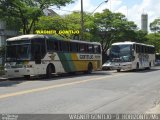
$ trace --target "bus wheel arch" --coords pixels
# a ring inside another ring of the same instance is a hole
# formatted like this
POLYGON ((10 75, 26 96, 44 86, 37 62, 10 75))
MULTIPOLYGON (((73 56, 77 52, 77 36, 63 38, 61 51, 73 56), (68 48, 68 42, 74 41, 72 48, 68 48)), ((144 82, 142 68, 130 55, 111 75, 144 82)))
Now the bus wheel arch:
POLYGON ((117 69, 117 72, 120 72, 121 70, 122 69, 117 69))
POLYGON ((29 75, 24 75, 25 79, 30 80, 31 76, 29 75))
POLYGON ((49 78, 51 77, 52 73, 55 73, 55 66, 51 63, 49 63, 46 69, 46 77, 49 78))

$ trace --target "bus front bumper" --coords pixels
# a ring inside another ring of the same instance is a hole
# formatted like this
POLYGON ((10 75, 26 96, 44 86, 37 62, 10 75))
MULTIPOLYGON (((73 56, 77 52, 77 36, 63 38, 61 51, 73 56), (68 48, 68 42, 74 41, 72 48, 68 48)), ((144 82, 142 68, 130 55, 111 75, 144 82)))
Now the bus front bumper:
POLYGON ((128 63, 129 64, 119 63, 115 63, 112 67, 111 69, 115 70, 120 69, 127 70, 131 70, 132 68, 132 64, 128 63))
POLYGON ((32 75, 34 72, 35 71, 31 68, 15 68, 13 69, 5 69, 5 76, 10 78, 11 77, 22 77, 26 75, 32 75))

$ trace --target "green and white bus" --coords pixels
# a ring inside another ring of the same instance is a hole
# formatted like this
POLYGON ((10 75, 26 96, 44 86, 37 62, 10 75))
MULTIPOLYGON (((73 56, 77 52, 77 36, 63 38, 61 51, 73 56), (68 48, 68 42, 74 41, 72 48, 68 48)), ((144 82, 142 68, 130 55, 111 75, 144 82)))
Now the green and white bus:
POLYGON ((143 69, 148 68, 148 69, 155 65, 155 47, 153 45, 149 45, 141 43, 131 42, 125 41, 127 42, 123 42, 113 43, 109 51, 110 61, 112 68, 110 69, 115 69, 118 73, 121 70, 126 70, 143 69))
POLYGON ((30 76, 39 75, 43 75, 44 73, 47 77, 51 77, 53 73, 59 74, 60 73, 69 73, 81 71, 88 73, 90 73, 95 70, 101 69, 102 60, 101 49, 101 44, 96 42, 88 42, 84 41, 72 40, 65 39, 61 37, 54 37, 56 36, 29 34, 31 35, 23 35, 7 39, 6 42, 7 43, 6 48, 6 55, 5 70, 6 76, 11 77, 19 77, 23 76, 27 78, 30 78, 30 76))

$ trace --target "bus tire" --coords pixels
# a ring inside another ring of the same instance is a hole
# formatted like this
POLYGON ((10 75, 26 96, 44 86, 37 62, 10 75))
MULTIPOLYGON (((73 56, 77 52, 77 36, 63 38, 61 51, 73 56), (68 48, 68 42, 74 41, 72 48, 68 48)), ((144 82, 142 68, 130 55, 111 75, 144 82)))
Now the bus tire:
POLYGON ((117 72, 120 72, 121 70, 122 69, 117 69, 117 72))
POLYGON ((24 75, 25 79, 29 80, 30 79, 30 75, 24 75))
POLYGON ((148 70, 152 69, 151 68, 151 63, 150 61, 149 66, 147 69, 148 70))
POLYGON ((92 63, 90 63, 88 64, 87 73, 90 74, 91 74, 93 70, 93 66, 92 63))
POLYGON ((51 78, 52 77, 52 73, 55 73, 55 68, 53 64, 49 64, 47 67, 46 72, 46 76, 47 78, 51 78))
POLYGON ((139 69, 139 63, 137 63, 136 67, 136 71, 140 70, 139 69))

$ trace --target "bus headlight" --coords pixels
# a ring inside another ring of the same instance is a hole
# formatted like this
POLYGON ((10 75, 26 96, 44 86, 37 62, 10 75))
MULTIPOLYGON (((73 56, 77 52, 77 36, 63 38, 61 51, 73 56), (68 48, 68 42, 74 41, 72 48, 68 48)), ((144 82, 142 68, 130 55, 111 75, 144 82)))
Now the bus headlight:
POLYGON ((12 66, 8 63, 5 63, 4 67, 6 68, 10 68, 12 66))

